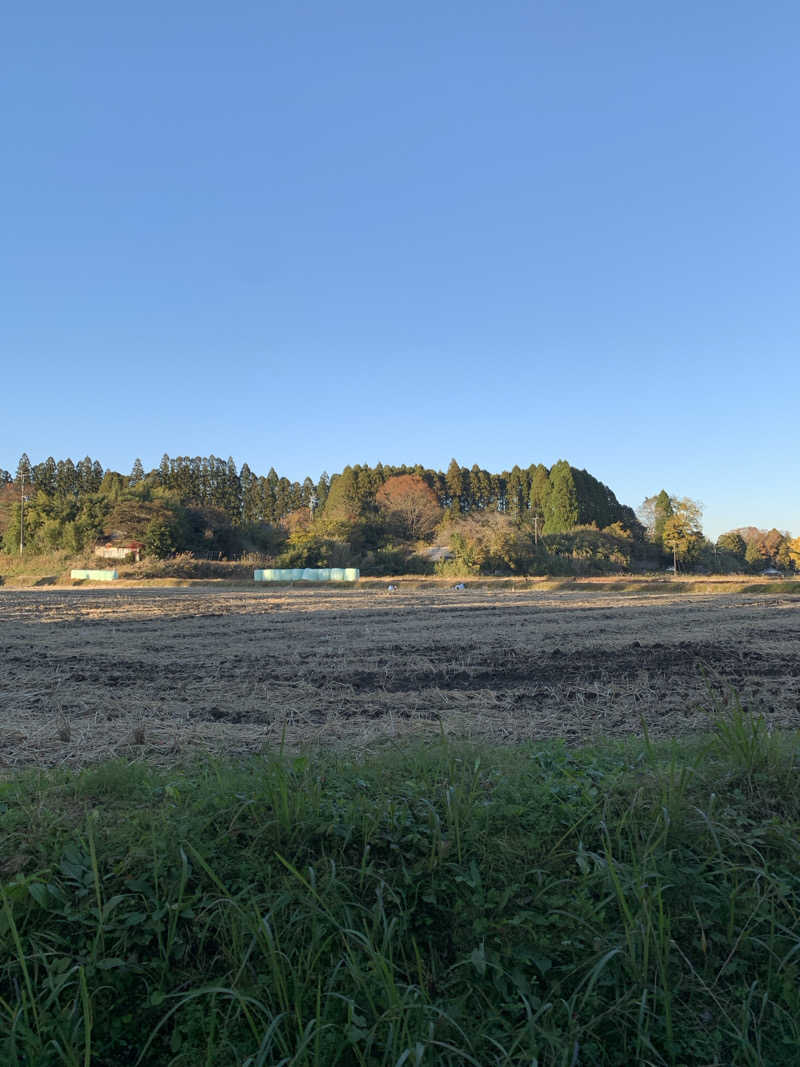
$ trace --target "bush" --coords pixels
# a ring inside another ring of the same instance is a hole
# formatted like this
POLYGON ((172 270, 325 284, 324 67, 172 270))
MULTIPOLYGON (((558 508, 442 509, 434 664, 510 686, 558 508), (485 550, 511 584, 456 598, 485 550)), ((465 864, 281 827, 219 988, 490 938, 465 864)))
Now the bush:
POLYGON ((252 580, 254 567, 264 565, 265 561, 260 558, 250 558, 237 562, 209 560, 198 558, 189 553, 183 553, 169 558, 147 558, 138 563, 119 568, 120 576, 127 579, 175 578, 190 579, 207 579, 252 580))
POLYGON ((366 553, 361 562, 360 567, 363 575, 376 577, 414 573, 420 574, 433 573, 433 565, 419 556, 410 553, 404 549, 391 546, 366 553))
POLYGON ((291 535, 283 552, 277 558, 275 566, 289 568, 322 567, 342 567, 358 565, 358 561, 349 543, 335 538, 323 536, 309 530, 299 530, 291 535))
POLYGON ((164 559, 172 555, 178 547, 174 531, 171 525, 162 520, 157 519, 152 521, 145 532, 144 541, 144 551, 147 556, 159 559, 164 559))

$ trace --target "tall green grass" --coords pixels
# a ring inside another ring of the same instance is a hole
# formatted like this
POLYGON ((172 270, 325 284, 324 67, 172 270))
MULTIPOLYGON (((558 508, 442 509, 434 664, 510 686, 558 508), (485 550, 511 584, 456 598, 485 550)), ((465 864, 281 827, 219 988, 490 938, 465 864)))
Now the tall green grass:
POLYGON ((666 747, 643 743, 575 751, 553 744, 508 749, 466 748, 445 743, 389 751, 361 760, 325 755, 207 763, 166 771, 115 762, 72 774, 61 771, 25 775, 0 786, 0 1064, 51 1065, 373 1065, 796 1064, 800 1059, 800 805, 797 737, 774 734, 733 700, 721 709, 713 735, 666 747))

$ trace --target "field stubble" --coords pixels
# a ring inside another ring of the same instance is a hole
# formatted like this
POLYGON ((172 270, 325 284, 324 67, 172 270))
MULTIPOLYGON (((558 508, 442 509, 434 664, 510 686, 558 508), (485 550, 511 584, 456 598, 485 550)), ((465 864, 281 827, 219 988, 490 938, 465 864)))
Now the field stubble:
POLYGON ((79 764, 116 756, 171 762, 198 750, 234 754, 280 745, 328 744, 364 748, 404 737, 439 733, 500 743, 561 736, 573 744, 639 732, 643 720, 654 738, 706 729, 714 709, 733 688, 747 706, 782 728, 800 725, 800 601, 790 596, 737 595, 696 597, 436 589, 392 592, 325 588, 239 591, 173 590, 1 591, 0 597, 0 766, 79 764))

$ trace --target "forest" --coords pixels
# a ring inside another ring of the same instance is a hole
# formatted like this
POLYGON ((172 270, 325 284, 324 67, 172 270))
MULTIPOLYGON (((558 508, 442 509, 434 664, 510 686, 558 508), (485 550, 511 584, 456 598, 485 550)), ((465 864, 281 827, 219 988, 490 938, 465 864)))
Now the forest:
POLYGON ((662 491, 644 501, 637 512, 619 502, 611 489, 588 472, 560 460, 549 468, 540 463, 496 473, 452 461, 445 472, 417 466, 352 465, 331 476, 292 481, 271 469, 264 475, 219 457, 163 457, 159 466, 147 472, 138 458, 128 475, 106 468, 97 460, 48 459, 34 465, 24 453, 14 473, 0 468, 0 534, 5 553, 92 552, 97 543, 122 538, 140 540, 145 556, 163 559, 183 553, 202 559, 258 559, 277 566, 359 566, 366 576, 411 573, 474 574, 597 574, 669 568, 706 572, 758 573, 770 568, 788 572, 800 569, 800 538, 750 527, 724 534, 713 545, 703 537, 699 504, 662 491))

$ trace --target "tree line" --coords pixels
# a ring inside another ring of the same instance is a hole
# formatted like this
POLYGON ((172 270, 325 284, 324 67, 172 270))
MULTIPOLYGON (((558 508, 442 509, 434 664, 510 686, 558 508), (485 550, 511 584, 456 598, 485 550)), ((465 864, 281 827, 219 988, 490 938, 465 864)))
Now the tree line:
POLYGON ((743 550, 732 535, 712 546, 702 535, 699 505, 662 492, 646 500, 637 514, 596 477, 561 460, 549 468, 541 463, 494 473, 475 465, 467 468, 453 459, 445 472, 417 465, 355 464, 336 474, 291 481, 273 469, 258 475, 246 462, 238 467, 232 458, 163 456, 159 466, 147 472, 138 458, 127 475, 104 467, 98 460, 47 459, 34 465, 24 453, 14 474, 0 468, 0 531, 6 551, 17 551, 21 543, 34 552, 90 550, 99 538, 117 535, 141 540, 150 556, 162 557, 185 552, 208 558, 236 558, 251 552, 284 566, 361 566, 365 573, 443 570, 455 573, 599 573, 672 564, 679 569, 737 570, 775 564, 789 570, 796 565, 788 536, 762 538, 758 553, 740 533, 743 550))
POLYGON ((520 517, 528 513, 545 533, 561 532, 581 523, 595 523, 602 527, 618 521, 634 526, 638 521, 632 509, 620 504, 611 489, 584 470, 577 470, 562 459, 550 469, 540 464, 494 474, 475 465, 468 469, 452 460, 446 472, 416 466, 366 465, 349 466, 331 478, 325 471, 316 482, 308 476, 301 482, 280 477, 272 467, 266 475, 256 475, 246 462, 238 470, 233 458, 163 456, 159 467, 147 473, 138 458, 128 476, 107 469, 88 456, 76 463, 68 458, 57 462, 51 457, 33 466, 23 453, 13 479, 10 472, 0 469, 0 484, 24 482, 49 496, 79 497, 111 488, 132 488, 143 483, 173 492, 182 504, 222 509, 234 522, 279 522, 298 508, 323 505, 334 485, 340 498, 367 508, 381 486, 392 476, 414 474, 433 490, 442 508, 458 515, 489 510, 520 517))
POLYGON ((713 544, 704 537, 701 526, 702 509, 696 501, 671 495, 662 489, 658 494, 645 499, 638 512, 648 540, 666 556, 671 555, 674 568, 699 569, 714 573, 761 573, 774 570, 786 573, 800 571, 800 537, 792 538, 790 532, 773 529, 766 531, 753 527, 746 527, 724 533, 713 544))

